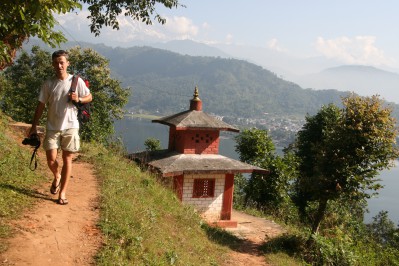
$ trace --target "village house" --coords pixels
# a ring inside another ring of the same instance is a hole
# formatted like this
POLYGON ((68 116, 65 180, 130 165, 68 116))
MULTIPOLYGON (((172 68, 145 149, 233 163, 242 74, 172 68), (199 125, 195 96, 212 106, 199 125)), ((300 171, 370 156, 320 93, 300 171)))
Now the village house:
POLYGON ((240 173, 250 173, 255 172, 267 173, 265 169, 251 165, 220 155, 219 150, 220 131, 240 132, 238 129, 202 111, 202 102, 199 97, 197 86, 190 102, 190 109, 186 111, 151 121, 169 126, 169 138, 168 149, 159 151, 144 152, 131 154, 130 158, 137 160, 159 176, 169 186, 174 190, 177 196, 183 204, 189 204, 195 207, 206 222, 222 227, 237 227, 237 222, 231 219, 234 185, 234 175, 240 173))

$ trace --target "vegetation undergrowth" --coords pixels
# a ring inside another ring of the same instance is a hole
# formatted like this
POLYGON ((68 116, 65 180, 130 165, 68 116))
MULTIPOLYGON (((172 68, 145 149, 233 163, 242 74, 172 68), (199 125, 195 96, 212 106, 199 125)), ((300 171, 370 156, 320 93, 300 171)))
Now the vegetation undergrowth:
MULTIPOLYGON (((6 239, 12 235, 12 229, 9 225, 9 220, 18 218, 30 206, 35 203, 35 198, 39 198, 43 196, 37 192, 35 188, 46 180, 43 173, 43 167, 39 164, 38 169, 34 172, 29 169, 29 163, 32 155, 32 151, 29 147, 22 148, 13 135, 18 134, 23 134, 16 131, 11 132, 9 126, 13 121, 7 117, 0 111, 0 145, 1 149, 0 158, 0 239, 6 239)), ((7 248, 6 241, 0 241, 0 253, 7 248)))
POLYGON ((180 203, 172 191, 165 188, 147 173, 142 172, 133 162, 116 155, 117 151, 89 144, 83 147, 83 159, 95 164, 96 173, 101 185, 101 216, 99 224, 104 235, 105 243, 97 258, 97 264, 102 265, 219 265, 227 252, 227 248, 216 243, 226 244, 226 236, 204 224, 192 207, 185 206, 180 203))
POLYGON ((277 214, 269 211, 261 211, 254 208, 245 208, 241 206, 241 210, 249 214, 274 220, 281 224, 285 224, 284 228, 286 232, 266 242, 260 247, 260 251, 271 265, 322 265, 357 266, 367 265, 372 266, 399 265, 399 237, 398 230, 386 216, 386 212, 382 212, 376 216, 371 224, 365 224, 361 221, 356 221, 352 218, 345 216, 346 224, 332 226, 321 233, 312 236, 312 246, 307 246, 310 228, 301 223, 297 220, 285 220, 280 217, 281 213, 277 214))

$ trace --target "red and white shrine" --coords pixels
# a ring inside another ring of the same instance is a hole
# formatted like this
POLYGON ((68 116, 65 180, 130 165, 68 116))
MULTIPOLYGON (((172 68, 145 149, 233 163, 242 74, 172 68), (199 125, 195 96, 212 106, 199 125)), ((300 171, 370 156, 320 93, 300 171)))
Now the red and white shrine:
POLYGON ((266 170, 218 154, 219 150, 220 131, 240 132, 238 129, 202 111, 202 103, 198 96, 198 89, 195 88, 194 96, 190 103, 190 109, 186 111, 169 116, 154 120, 152 122, 164 124, 170 127, 168 150, 138 153, 130 155, 131 158, 138 159, 143 163, 153 172, 157 173, 172 188, 182 203, 192 205, 208 223, 224 227, 237 227, 237 222, 231 220, 231 215, 233 203, 234 175, 239 173, 266 172, 266 170))

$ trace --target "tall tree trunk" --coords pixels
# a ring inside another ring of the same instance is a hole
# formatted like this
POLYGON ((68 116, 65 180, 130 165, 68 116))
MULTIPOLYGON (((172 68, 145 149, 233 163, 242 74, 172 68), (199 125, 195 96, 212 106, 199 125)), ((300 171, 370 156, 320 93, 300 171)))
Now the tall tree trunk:
POLYGON ((316 213, 314 223, 313 221, 312 227, 311 234, 307 242, 308 247, 309 246, 313 243, 312 239, 312 235, 316 234, 318 232, 320 225, 320 224, 324 217, 325 213, 327 207, 328 199, 320 199, 318 208, 316 213))
POLYGON ((324 217, 327 206, 328 199, 321 199, 319 202, 319 204, 318 209, 316 213, 314 223, 313 221, 312 229, 311 233, 314 234, 318 232, 320 225, 320 224, 324 217))

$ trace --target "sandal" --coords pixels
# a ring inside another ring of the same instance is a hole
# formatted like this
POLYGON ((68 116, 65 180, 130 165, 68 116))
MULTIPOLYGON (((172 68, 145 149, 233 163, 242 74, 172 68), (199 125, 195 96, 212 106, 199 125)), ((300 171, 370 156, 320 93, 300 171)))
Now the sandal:
POLYGON ((56 187, 53 182, 50 189, 51 194, 55 194, 54 195, 58 193, 60 188, 61 180, 56 187))
POLYGON ((67 205, 68 204, 68 200, 66 198, 64 199, 60 198, 57 200, 57 204, 62 205, 67 205))

